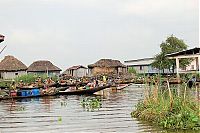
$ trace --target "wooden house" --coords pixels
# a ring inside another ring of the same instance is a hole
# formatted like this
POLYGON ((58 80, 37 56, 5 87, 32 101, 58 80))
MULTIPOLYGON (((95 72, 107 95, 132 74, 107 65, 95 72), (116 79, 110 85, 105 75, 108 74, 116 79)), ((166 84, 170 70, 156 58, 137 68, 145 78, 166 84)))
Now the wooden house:
POLYGON ((81 65, 77 65, 79 66, 73 66, 69 68, 65 71, 64 71, 62 75, 65 75, 75 77, 82 77, 87 76, 87 68, 81 65))
POLYGON ((137 59, 124 61, 124 62, 128 69, 132 68, 139 74, 151 75, 160 73, 161 74, 170 74, 173 73, 168 70, 169 69, 160 70, 158 69, 153 67, 152 64, 155 60, 154 58, 143 58, 141 59, 137 59))
POLYGON ((127 72, 126 66, 122 64, 119 60, 105 59, 100 59, 100 60, 93 64, 89 65, 88 66, 89 71, 87 72, 89 72, 89 76, 93 76, 105 74, 107 75, 111 75, 115 76, 114 75, 118 76, 127 72))
POLYGON ((190 49, 181 51, 179 52, 172 53, 167 55, 168 58, 171 59, 175 59, 176 61, 176 70, 175 70, 177 74, 177 77, 179 77, 179 73, 200 73, 200 48, 198 47, 197 47, 190 49), (180 65, 180 60, 182 59, 190 59, 192 60, 190 64, 184 68, 181 68, 180 65))
POLYGON ((49 61, 43 60, 39 60, 41 61, 36 61, 31 64, 28 68, 27 73, 40 74, 47 74, 48 76, 55 75, 59 75, 62 70, 56 66, 54 65, 49 61))
POLYGON ((152 58, 147 58, 131 60, 124 61, 125 65, 127 65, 127 68, 133 68, 135 69, 137 73, 142 74, 147 74, 151 75, 160 73, 161 74, 174 74, 171 72, 177 72, 177 76, 180 73, 196 73, 197 71, 200 72, 200 48, 198 47, 182 51, 169 54, 166 55, 167 58, 171 59, 175 59, 176 61, 176 68, 173 70, 169 71, 169 69, 160 70, 156 68, 152 67, 152 65, 151 65, 154 61, 156 59, 152 58), (180 67, 179 62, 180 59, 183 59, 186 58, 192 59, 191 63, 187 66, 183 68, 180 67))
POLYGON ((3 79, 12 79, 18 76, 24 75, 26 74, 27 66, 20 61, 16 58, 13 56, 8 55, 10 56, 5 56, 5 57, 0 63, 0 78, 3 79))

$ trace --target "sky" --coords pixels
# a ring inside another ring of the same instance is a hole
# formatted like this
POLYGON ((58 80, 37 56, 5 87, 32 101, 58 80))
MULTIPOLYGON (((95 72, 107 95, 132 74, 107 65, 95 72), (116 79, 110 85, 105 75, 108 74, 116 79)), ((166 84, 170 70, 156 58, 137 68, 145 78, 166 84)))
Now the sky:
POLYGON ((39 60, 48 60, 57 66, 64 70, 73 65, 85 65, 92 64, 103 58, 116 59, 122 62, 126 60, 137 59, 141 58, 152 57, 160 52, 160 48, 159 46, 168 36, 173 35, 181 39, 191 48, 199 46, 199 5, 198 0, 115 0, 0 0, 0 34, 5 35, 5 41, 0 44, 0 50, 7 44, 6 48, 0 56, 1 60, 7 55, 13 55, 28 66, 34 61, 39 60))

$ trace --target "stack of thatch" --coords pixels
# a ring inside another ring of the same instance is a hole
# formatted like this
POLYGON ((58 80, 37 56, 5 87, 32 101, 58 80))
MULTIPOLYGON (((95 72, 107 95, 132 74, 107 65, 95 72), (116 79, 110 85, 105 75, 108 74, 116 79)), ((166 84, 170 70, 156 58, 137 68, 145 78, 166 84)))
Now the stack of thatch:
POLYGON ((43 72, 50 71, 48 72, 55 71, 63 71, 61 69, 54 65, 49 61, 42 60, 40 61, 36 61, 31 64, 28 68, 27 72, 43 72))
POLYGON ((27 70, 27 66, 23 64, 23 63, 13 56, 5 56, 5 57, 0 63, 0 71, 7 71, 5 72, 12 71, 26 71, 27 70))
POLYGON ((105 59, 100 59, 100 60, 93 64, 89 65, 88 64, 88 68, 100 67, 113 68, 117 67, 121 67, 125 68, 126 66, 122 64, 119 60, 105 59))

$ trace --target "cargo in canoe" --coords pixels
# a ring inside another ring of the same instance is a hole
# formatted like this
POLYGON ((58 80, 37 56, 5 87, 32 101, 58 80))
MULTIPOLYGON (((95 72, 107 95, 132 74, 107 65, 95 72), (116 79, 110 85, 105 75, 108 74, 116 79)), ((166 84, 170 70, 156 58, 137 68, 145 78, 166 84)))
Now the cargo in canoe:
POLYGON ((93 88, 88 89, 76 90, 71 90, 69 89, 65 91, 60 91, 56 94, 59 95, 90 95, 94 93, 102 90, 108 88, 112 86, 110 85, 106 85, 104 86, 100 86, 93 88))

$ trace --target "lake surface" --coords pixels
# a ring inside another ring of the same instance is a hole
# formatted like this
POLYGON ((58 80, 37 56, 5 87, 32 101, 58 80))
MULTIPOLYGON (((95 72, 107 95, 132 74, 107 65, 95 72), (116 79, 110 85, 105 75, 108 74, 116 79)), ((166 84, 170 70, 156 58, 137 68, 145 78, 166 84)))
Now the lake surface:
POLYGON ((151 127, 147 124, 142 123, 132 118, 130 114, 137 102, 143 98, 143 87, 139 85, 132 85, 120 91, 111 91, 111 90, 104 92, 104 96, 99 97, 101 98, 102 107, 93 111, 89 111, 81 106, 81 102, 85 97, 89 98, 98 97, 94 95, 92 96, 63 96, 53 97, 37 98, 18 100, 13 102, 9 101, 0 101, 0 133, 33 132, 43 133, 66 132, 132 132, 136 133, 143 132, 159 132, 163 130, 151 127))

